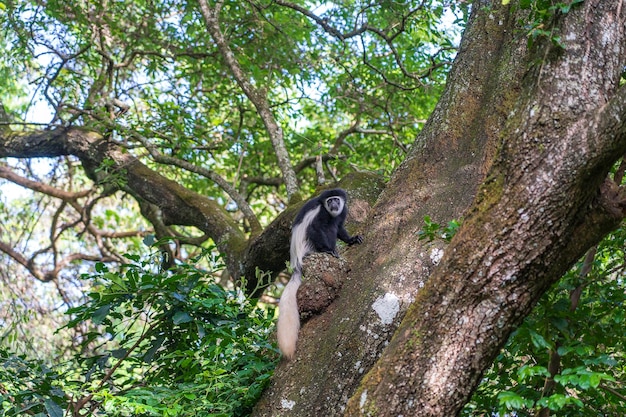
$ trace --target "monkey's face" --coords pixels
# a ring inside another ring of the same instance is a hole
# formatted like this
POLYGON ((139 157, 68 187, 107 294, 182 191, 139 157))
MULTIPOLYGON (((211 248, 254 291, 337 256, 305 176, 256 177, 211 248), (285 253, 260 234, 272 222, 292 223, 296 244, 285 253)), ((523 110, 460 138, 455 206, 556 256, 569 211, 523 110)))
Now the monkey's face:
POLYGON ((326 199, 324 203, 325 208, 331 216, 335 217, 339 215, 343 210, 344 206, 344 202, 342 198, 338 196, 333 196, 326 199))

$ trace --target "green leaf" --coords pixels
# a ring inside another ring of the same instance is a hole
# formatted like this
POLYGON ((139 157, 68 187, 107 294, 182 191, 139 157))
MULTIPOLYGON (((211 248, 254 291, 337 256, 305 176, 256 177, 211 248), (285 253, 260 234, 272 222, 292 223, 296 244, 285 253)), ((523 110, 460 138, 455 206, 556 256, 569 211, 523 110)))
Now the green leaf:
POLYGON ((521 381, 523 381, 531 377, 537 376, 541 376, 546 377, 550 375, 546 367, 538 365, 533 366, 522 366, 518 371, 518 375, 521 381))
POLYGON ((552 344, 547 341, 543 336, 538 333, 534 331, 530 331, 531 340, 534 346, 540 348, 552 349, 552 344))
POLYGON ((165 336, 161 335, 152 341, 151 346, 146 352, 142 358, 144 362, 148 363, 152 362, 153 359, 155 354, 162 345, 165 340, 165 336))
POLYGON ((52 400, 47 398, 44 402, 44 406, 49 416, 50 417, 62 417, 64 416, 64 412, 62 408, 52 400))
POLYGON ((177 325, 189 322, 193 320, 192 318, 187 312, 183 311, 178 311, 174 313, 173 318, 173 322, 176 326, 177 325))
POLYGON ((533 1, 534 0, 520 0, 519 5, 520 3, 520 8, 524 10, 530 9, 531 5, 533 1))
POLYGON ((507 409, 511 410, 515 410, 520 409, 524 407, 528 407, 532 406, 532 401, 524 398, 521 396, 511 391, 503 391, 498 394, 497 398, 501 406, 503 406, 507 409))
POLYGON ((198 334, 199 339, 203 339, 204 338, 206 334, 206 330, 204 326, 199 322, 196 322, 196 323, 198 334))
POLYGON ((551 320, 551 324, 555 326, 562 334, 567 334, 568 332, 569 321, 564 318, 560 317, 556 317, 551 320))
POLYGON ((111 308, 111 304, 107 304, 100 307, 93 312, 91 317, 94 324, 98 325, 102 323, 109 313, 111 308))
POLYGON ((108 272, 104 274, 104 277, 110 281, 114 284, 116 284, 122 291, 126 291, 127 289, 126 285, 122 277, 119 275, 115 273, 108 272))
POLYGON ((153 234, 149 234, 144 237, 143 242, 146 246, 152 246, 156 241, 156 239, 154 235, 153 234))
POLYGON ((111 351, 111 355, 115 358, 117 359, 121 359, 127 355, 128 350, 124 348, 119 348, 121 349, 116 349, 111 351))

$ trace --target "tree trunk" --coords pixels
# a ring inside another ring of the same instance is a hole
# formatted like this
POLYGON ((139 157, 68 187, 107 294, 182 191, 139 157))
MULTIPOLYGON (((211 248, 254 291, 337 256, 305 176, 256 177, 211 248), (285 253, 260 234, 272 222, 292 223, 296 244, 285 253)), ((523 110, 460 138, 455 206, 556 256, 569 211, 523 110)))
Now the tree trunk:
POLYGON ((372 415, 457 416, 478 383, 482 373, 537 300, 585 251, 622 220, 626 206, 622 190, 606 177, 611 166, 626 150, 626 89, 618 84, 626 58, 622 2, 587 1, 565 13, 557 12, 550 21, 539 23, 561 35, 562 48, 548 39, 535 38, 531 48, 524 29, 528 16, 517 3, 506 5, 501 0, 476 2, 445 92, 406 161, 399 168, 371 212, 364 233, 365 243, 346 252, 350 270, 337 299, 324 313, 309 320, 302 329, 295 361, 280 364, 273 382, 254 412, 260 416, 296 415, 301 416, 372 415), (463 224, 451 243, 418 241, 418 233, 425 215, 440 223, 463 216, 463 224))

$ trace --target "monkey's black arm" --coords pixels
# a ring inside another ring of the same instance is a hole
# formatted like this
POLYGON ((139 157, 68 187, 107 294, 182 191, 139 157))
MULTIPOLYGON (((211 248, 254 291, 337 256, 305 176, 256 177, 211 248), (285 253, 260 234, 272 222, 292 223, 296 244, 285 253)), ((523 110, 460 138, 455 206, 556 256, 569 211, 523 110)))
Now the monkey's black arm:
POLYGON ((340 224, 338 229, 338 233, 337 234, 338 238, 349 245, 357 244, 361 244, 363 240, 362 236, 359 235, 351 236, 349 234, 345 229, 342 224, 340 224))

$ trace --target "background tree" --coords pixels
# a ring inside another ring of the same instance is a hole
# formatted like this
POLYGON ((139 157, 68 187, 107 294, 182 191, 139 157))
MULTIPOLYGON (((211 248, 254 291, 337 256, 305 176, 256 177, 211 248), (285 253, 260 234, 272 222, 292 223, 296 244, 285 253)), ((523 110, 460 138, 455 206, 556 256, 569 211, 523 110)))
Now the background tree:
MULTIPOLYGON (((282 364, 256 413, 310 415, 369 414, 455 415, 459 413, 499 349, 545 291, 623 218, 622 176, 606 174, 624 152, 624 88, 618 86, 624 63, 624 11, 620 3, 476 1, 445 92, 420 135, 413 141, 439 85, 452 50, 440 23, 445 5, 438 2, 354 4, 354 8, 279 1, 267 3, 201 2, 197 5, 169 3, 34 6, 27 3, 10 4, 2 23, 18 46, 7 56, 18 69, 24 56, 53 56, 37 76, 39 90, 56 112, 47 129, 18 128, 16 107, 6 116, 0 157, 62 157, 43 182, 39 170, 9 159, 2 177, 46 195, 40 204, 50 210, 49 234, 33 250, 34 222, 16 225, 24 237, 3 243, 2 251, 38 279, 59 284, 75 260, 123 262, 117 239, 124 238, 139 251, 141 235, 174 236, 173 244, 159 243, 167 267, 210 239, 224 259, 230 278, 246 278, 248 291, 255 294, 285 267, 290 220, 302 189, 310 190, 315 181, 305 168, 316 166, 316 176, 344 177, 353 170, 392 168, 402 159, 371 211, 380 182, 368 175, 344 183, 351 193, 367 243, 346 253, 347 265, 336 265, 337 276, 348 276, 342 285, 332 285, 339 298, 304 327, 296 361, 282 364), (137 230, 119 232, 120 216, 137 207, 147 222, 137 230), (463 217, 463 224, 448 246, 440 239, 437 225, 463 217), (116 210, 101 210, 118 197, 120 190, 127 196, 116 210), (78 239, 66 239, 77 225, 78 239)), ((553 382, 579 389, 583 369, 560 373, 553 365, 569 353, 558 340, 542 343, 535 330, 534 345, 550 351, 550 364, 527 374, 547 378, 541 398, 500 390, 498 410, 585 408, 581 401, 556 401, 553 382)), ((211 316, 185 310, 174 295, 161 323, 206 325, 211 316)), ((151 326, 118 355, 123 360, 142 346, 153 354, 163 346, 151 326)), ((105 290, 83 316, 103 321, 112 310, 105 290)), ((589 385, 620 395, 607 373, 589 371, 589 385)), ((69 404, 76 414, 96 397, 82 394, 69 404)), ((490 413, 496 406, 477 398, 470 406, 490 413)), ((97 270, 113 283, 120 281, 98 265, 97 270)), ((606 365, 617 362, 616 350, 607 353, 606 365)), ((103 373, 101 386, 114 375, 111 370, 103 373)), ((567 391, 563 398, 577 398, 577 391, 567 391)), ((82 261, 73 265, 77 273, 86 267, 82 261)), ((135 273, 125 273, 129 282, 137 282, 135 273)))
POLYGON ((7 264, 6 277, 24 275, 25 269, 38 280, 55 284, 67 305, 86 289, 75 278, 95 261, 123 262, 123 252, 145 253, 144 236, 176 238, 161 246, 166 264, 188 258, 213 241, 225 257, 230 278, 246 277, 252 290, 256 285, 256 268, 270 272, 272 277, 285 268, 289 218, 258 239, 262 230, 287 206, 287 198, 295 193, 293 173, 297 174, 304 195, 309 196, 319 179, 336 180, 353 171, 378 171, 387 176, 402 158, 435 101, 454 50, 445 29, 439 25, 445 6, 437 2, 412 5, 411 9, 399 4, 346 8, 328 5, 318 11, 333 22, 333 32, 302 12, 303 3, 237 2, 193 5, 183 2, 92 4, 6 2, 2 17, 5 36, 4 84, 12 86, 3 99, 9 112, 4 118, 1 156, 22 158, 4 160, 1 177, 35 192, 20 200, 7 200, 3 211, 5 230, 1 247, 7 264), (44 108, 53 111, 49 120, 36 119, 42 126, 27 123, 44 108), (417 43, 422 53, 409 55, 417 43))
MULTIPOLYGON (((173 310, 163 311, 182 289, 169 287, 152 271, 145 271, 146 286, 162 286, 159 296, 140 293, 141 299, 159 301, 141 308, 117 298, 138 296, 120 288, 116 276, 128 277, 129 272, 114 272, 113 265, 130 262, 124 254, 141 254, 151 260, 154 246, 160 248, 163 269, 195 258, 209 248, 225 257, 227 273, 207 262, 203 267, 226 287, 246 276, 250 292, 257 288, 257 277, 274 277, 285 268, 292 210, 269 225, 291 200, 300 198, 294 189, 293 173, 297 174, 302 195, 310 195, 318 182, 336 180, 355 170, 388 175, 400 161, 436 101, 455 50, 449 33, 440 24, 446 6, 438 2, 401 4, 322 6, 300 2, 221 2, 194 4, 183 2, 74 3, 1 2, 2 41, 1 174, 3 178, 0 247, 2 254, 2 344, 12 349, 3 353, 3 380, 22 383, 1 389, 4 412, 56 412, 58 406, 77 415, 98 406, 124 413, 127 406, 147 407, 146 396, 128 394, 129 386, 166 383, 164 379, 141 372, 136 357, 147 358, 142 367, 152 367, 151 348, 161 346, 161 355, 176 358, 198 343, 179 338, 169 346, 154 334, 171 328, 140 326, 145 317, 167 317, 173 329, 187 324, 173 310), (82 356, 50 374, 46 367, 79 351, 82 356), (75 317, 84 301, 88 312, 63 329, 65 310, 75 317), (44 359, 44 364, 16 360, 13 351, 44 359)), ((211 391, 215 386, 184 378, 167 382, 173 397, 163 398, 163 390, 153 393, 167 412, 182 412, 175 405, 195 394, 180 387, 192 383, 211 391)), ((359 180, 350 192, 373 201, 380 179, 359 180)), ((218 350, 203 353, 203 367, 220 376, 228 367, 211 367, 218 350)), ((259 375, 251 372, 251 379, 235 378, 241 392, 259 375)), ((224 337, 217 328, 210 331, 219 340, 236 340, 235 336, 224 337)), ((247 337, 250 349, 258 345, 256 337, 247 337)), ((238 357, 241 350, 236 344, 229 349, 238 357)), ((239 373, 241 362, 228 370, 239 373)), ((192 368, 180 374, 193 377, 192 368)), ((271 352, 262 352, 271 363, 271 352)))
MULTIPOLYGON (((289 171, 302 172, 319 156, 329 169, 324 175, 339 178, 350 169, 347 150, 362 169, 378 169, 381 156, 393 167, 434 101, 431 95, 415 90, 423 84, 441 85, 442 73, 435 70, 447 64, 453 51, 447 38, 435 27, 443 12, 443 5, 418 5, 414 9, 373 7, 350 14, 337 7, 327 10, 328 16, 339 15, 339 30, 366 20, 369 12, 391 33, 378 35, 374 27, 349 36, 353 44, 332 42, 333 38, 296 10, 296 4, 258 3, 202 5, 200 9, 184 4, 49 5, 45 7, 16 2, 3 17, 12 43, 8 62, 26 72, 54 113, 49 133, 32 134, 32 130, 6 132, 3 155, 30 158, 69 154, 80 160, 88 175, 104 188, 105 196, 120 188, 139 199, 142 211, 153 224, 156 237, 175 234, 162 224, 168 210, 158 214, 149 209, 155 198, 133 189, 132 169, 121 170, 120 165, 144 161, 159 164, 158 172, 214 199, 228 210, 237 211, 246 229, 234 234, 243 240, 241 232, 260 233, 260 216, 266 224, 285 204, 278 196, 269 206, 261 190, 275 191, 289 171), (395 77, 409 86, 388 84, 374 69, 362 64, 362 60, 378 59, 377 64, 387 71, 396 60, 373 48, 391 48, 398 54, 418 40, 403 34, 417 27, 418 18, 427 18, 431 26, 419 26, 425 48, 436 48, 433 55, 410 57, 400 62, 418 80, 400 74, 395 77), (231 43, 224 46, 224 32, 208 14, 220 12, 231 43), (89 153, 85 141, 94 146, 103 138, 109 139, 107 149, 89 153), (329 48, 310 47, 317 38, 329 48), (371 53, 358 51, 361 43, 373 49, 371 53), (293 156, 284 155, 285 139, 293 156), (291 157, 298 163, 286 167, 291 157), (384 139, 371 141, 371 134, 384 139)), ((212 224, 232 217, 216 208, 212 224)), ((93 211, 94 203, 72 207, 76 211, 93 211)), ((68 199, 88 199, 87 190, 75 195, 62 196, 68 199)), ((225 233, 220 227, 238 229, 236 223, 218 226, 212 233, 225 233)), ((4 127, 17 126, 19 122, 7 119, 4 127)), ((316 184, 302 174, 303 184, 316 184)), ((220 241, 216 234, 203 237, 220 241)), ((126 236, 102 236, 108 240, 126 236)), ((98 240, 97 230, 88 233, 98 240)), ((57 264, 66 258, 56 255, 57 264)), ((36 187, 24 181, 19 185, 36 187)), ((10 177, 6 166, 3 177, 10 177)), ((194 222, 180 219, 181 224, 194 222)))

